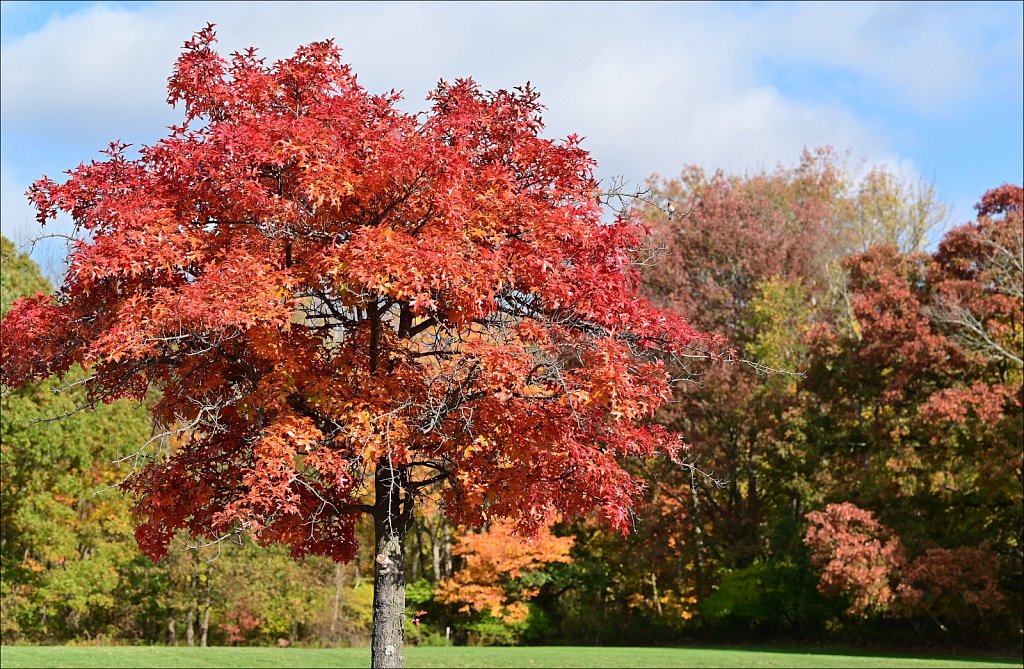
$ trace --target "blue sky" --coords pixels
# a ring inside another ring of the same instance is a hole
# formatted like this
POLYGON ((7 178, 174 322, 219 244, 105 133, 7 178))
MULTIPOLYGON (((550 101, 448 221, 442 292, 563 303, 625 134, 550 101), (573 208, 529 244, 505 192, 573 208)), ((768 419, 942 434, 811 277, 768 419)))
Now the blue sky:
POLYGON ((290 54, 298 44, 333 36, 365 86, 373 91, 404 90, 407 109, 416 110, 438 79, 471 75, 490 89, 534 82, 548 108, 545 117, 550 135, 583 134, 604 178, 620 175, 637 182, 654 173, 671 177, 689 163, 741 173, 796 162, 803 148, 829 144, 849 153, 852 167, 884 163, 910 177, 934 181, 938 195, 950 206, 954 224, 971 218, 971 206, 987 188, 1024 179, 1024 16, 1021 3, 420 3, 50 3, 2 2, 2 125, 2 218, 2 232, 22 242, 39 231, 21 194, 40 174, 56 175, 92 157, 113 138, 137 144, 154 142, 179 115, 164 103, 166 78, 183 41, 208 21, 216 23, 224 52, 255 45, 270 59, 290 54))

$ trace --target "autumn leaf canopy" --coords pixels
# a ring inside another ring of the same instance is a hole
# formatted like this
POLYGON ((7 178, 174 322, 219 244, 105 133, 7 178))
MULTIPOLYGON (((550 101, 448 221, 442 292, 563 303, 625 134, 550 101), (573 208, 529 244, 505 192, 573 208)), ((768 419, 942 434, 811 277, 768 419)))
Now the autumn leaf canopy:
POLYGON ((477 525, 487 518, 509 518, 521 532, 533 532, 554 512, 571 516, 595 510, 620 529, 642 484, 616 461, 620 456, 676 455, 679 438, 646 422, 669 395, 669 365, 691 356, 727 356, 725 343, 639 298, 632 254, 646 233, 631 213, 604 220, 592 160, 575 135, 560 141, 542 138, 541 106, 532 87, 486 93, 469 79, 439 84, 423 114, 400 112, 397 92, 374 96, 363 89, 330 40, 300 47, 293 56, 269 65, 252 49, 224 58, 215 51, 212 25, 187 42, 168 82, 168 102, 184 109, 184 121, 160 141, 135 152, 115 141, 100 160, 78 166, 63 184, 43 177, 28 191, 41 224, 67 211, 81 234, 59 291, 18 301, 2 322, 2 383, 14 386, 83 364, 92 374, 86 384, 91 401, 149 400, 166 449, 144 449, 124 488, 137 498, 139 547, 159 557, 177 530, 212 539, 243 530, 263 541, 288 543, 296 556, 318 552, 344 561, 355 553, 353 525, 369 472, 381 462, 401 467, 409 490, 443 485, 442 508, 454 521, 477 525))

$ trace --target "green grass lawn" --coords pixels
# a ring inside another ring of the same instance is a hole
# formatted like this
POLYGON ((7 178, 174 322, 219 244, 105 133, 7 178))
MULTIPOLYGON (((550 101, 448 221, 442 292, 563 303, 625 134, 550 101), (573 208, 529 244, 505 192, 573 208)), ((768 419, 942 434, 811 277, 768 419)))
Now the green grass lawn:
MULTIPOLYGON (((1021 661, 992 659, 847 652, 728 649, 559 647, 451 647, 445 648, 413 647, 406 650, 407 666, 412 667, 795 667, 982 667, 991 669, 1024 666, 1021 661)), ((0 649, 0 665, 5 668, 32 667, 238 667, 312 668, 369 667, 370 652, 367 648, 332 649, 114 647, 52 647, 6 646, 0 649)))

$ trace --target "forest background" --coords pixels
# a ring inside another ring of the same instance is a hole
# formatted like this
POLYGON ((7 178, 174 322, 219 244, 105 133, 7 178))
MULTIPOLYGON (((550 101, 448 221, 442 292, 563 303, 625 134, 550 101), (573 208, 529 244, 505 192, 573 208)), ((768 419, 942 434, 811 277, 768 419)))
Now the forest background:
MULTIPOLYGON (((428 511, 416 523, 408 543, 410 643, 666 644, 779 640, 1018 648, 1022 638, 1022 285, 1023 190, 1014 184, 992 189, 979 200, 977 219, 949 230, 935 248, 927 250, 929 234, 949 216, 931 187, 882 167, 854 172, 833 150, 821 149, 803 154, 798 166, 739 176, 688 167, 673 179, 651 178, 642 210, 651 229, 644 290, 657 302, 681 313, 699 327, 727 335, 744 357, 789 373, 771 373, 750 365, 708 366, 699 382, 684 383, 659 421, 684 434, 700 467, 722 485, 656 461, 628 463, 651 484, 629 535, 611 533, 590 519, 556 524, 526 545, 501 523, 469 532, 428 511)), ((54 420, 79 404, 73 377, 3 392, 0 578, 2 643, 105 643, 362 645, 369 639, 373 557, 362 552, 347 566, 312 558, 296 564, 283 549, 224 543, 200 548, 180 540, 167 558, 153 564, 135 548, 130 503, 116 487, 132 465, 126 457, 152 433, 144 408, 121 402, 54 420)), ((15 298, 52 288, 32 260, 3 239, 3 312, 15 298)))
MULTIPOLYGON (((2 11, 2 204, 3 240, 2 305, 59 283, 60 265, 42 242, 28 258, 21 244, 39 232, 23 192, 34 179, 87 159, 114 137, 139 146, 177 117, 163 102, 168 66, 187 35, 210 20, 220 24, 230 49, 264 44, 272 57, 297 44, 334 35, 371 90, 403 89, 411 105, 441 77, 476 76, 487 88, 537 84, 551 136, 582 132, 604 178, 621 173, 635 184, 652 171, 679 176, 649 179, 647 294, 702 327, 729 336, 745 357, 797 374, 761 375, 743 364, 706 370, 701 384, 686 384, 661 421, 684 434, 701 466, 725 484, 719 489, 660 464, 630 463, 651 484, 630 536, 612 535, 588 520, 556 525, 526 548, 501 525, 469 534, 430 512, 418 522, 408 549, 411 579, 408 637, 415 642, 514 643, 661 643, 787 640, 1020 647, 1022 634, 1021 217, 1020 184, 1024 34, 1020 3, 630 3, 456 4, 259 3, 37 3, 4 1, 2 11), (853 146, 853 158, 822 149, 799 156, 802 146, 853 146)), ((119 403, 57 421, 35 423, 70 411, 82 400, 78 386, 46 382, 2 395, 2 499, 0 503, 0 635, 1 643, 362 644, 369 634, 372 567, 367 554, 344 566, 311 559, 294 564, 283 550, 224 544, 192 550, 180 541, 167 559, 153 565, 135 547, 130 506, 115 487, 132 463, 120 460, 152 433, 144 408, 119 403)), ((71 229, 65 218, 46 229, 57 234, 71 229)))

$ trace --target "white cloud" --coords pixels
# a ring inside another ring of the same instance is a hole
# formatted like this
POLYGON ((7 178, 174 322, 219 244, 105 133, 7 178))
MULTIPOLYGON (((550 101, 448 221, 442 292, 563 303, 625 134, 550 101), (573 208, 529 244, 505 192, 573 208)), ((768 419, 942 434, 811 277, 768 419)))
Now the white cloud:
POLYGON ((165 84, 169 69, 180 45, 165 36, 166 24, 152 11, 133 12, 98 5, 69 16, 52 19, 40 30, 2 48, 2 110, 5 129, 29 130, 71 140, 100 133, 113 140, 121 133, 152 132, 151 128, 172 117, 165 110, 165 84))
MULTIPOLYGON (((856 150, 855 158, 896 164, 907 159, 891 149, 891 139, 877 119, 866 120, 840 99, 797 99, 764 80, 764 64, 796 64, 812 68, 839 68, 859 85, 880 88, 916 107, 949 104, 975 92, 984 78, 985 64, 1006 51, 1020 52, 1020 40, 978 51, 965 39, 989 26, 991 9, 891 3, 765 5, 751 8, 714 4, 514 4, 154 3, 131 9, 100 4, 57 19, 2 48, 3 132, 44 139, 71 152, 67 167, 89 157, 113 138, 150 143, 179 115, 164 104, 166 79, 183 41, 208 21, 217 23, 223 53, 255 44, 271 60, 287 55, 301 43, 335 36, 362 83, 372 90, 405 89, 408 109, 417 109, 438 79, 472 75, 488 88, 509 87, 531 80, 541 92, 551 135, 584 134, 606 177, 618 173, 638 181, 653 172, 671 176, 690 163, 739 171, 795 161, 804 147, 828 144, 856 150)), ((37 176, 34 156, 11 156, 4 150, 3 226, 20 225, 8 200, 29 185, 14 181, 24 175, 37 176), (9 180, 6 167, 18 168, 9 180)))

